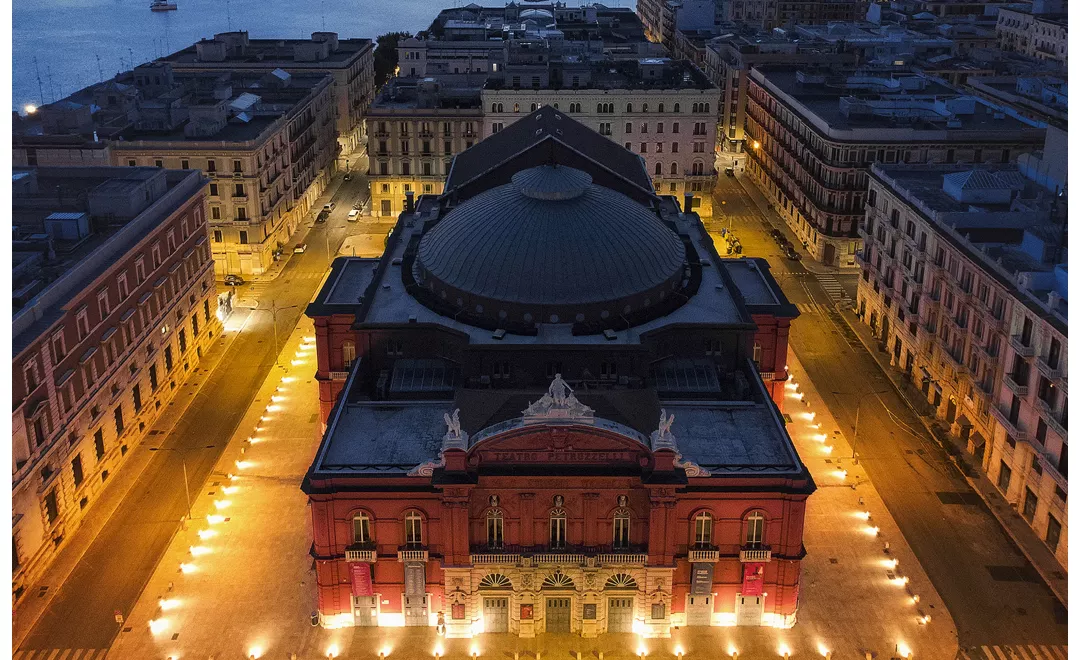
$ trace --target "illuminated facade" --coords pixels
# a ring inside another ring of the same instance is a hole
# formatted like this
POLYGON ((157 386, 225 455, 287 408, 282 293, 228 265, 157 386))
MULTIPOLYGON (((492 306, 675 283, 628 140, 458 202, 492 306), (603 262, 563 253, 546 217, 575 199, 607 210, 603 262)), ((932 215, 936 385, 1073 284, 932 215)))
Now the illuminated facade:
POLYGON ((326 434, 302 486, 310 502, 319 609, 324 626, 446 625, 447 635, 572 633, 588 637, 611 631, 666 637, 673 626, 794 625, 799 594, 804 506, 815 485, 795 450, 761 371, 772 381, 786 351, 787 325, 796 314, 761 260, 721 260, 696 214, 681 212, 674 198, 656 196, 640 158, 568 116, 545 106, 455 158, 443 195, 408 202, 381 260, 340 258, 307 313, 315 322, 326 434))

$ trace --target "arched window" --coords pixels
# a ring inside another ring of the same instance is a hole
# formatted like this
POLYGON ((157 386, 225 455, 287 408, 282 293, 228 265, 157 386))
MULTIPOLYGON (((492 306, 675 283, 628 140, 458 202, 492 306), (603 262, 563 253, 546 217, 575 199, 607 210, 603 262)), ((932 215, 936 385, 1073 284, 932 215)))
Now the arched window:
POLYGON ((604 110, 603 105, 598 103, 597 106, 597 113, 603 113, 604 110))
POLYGON ((705 113, 709 113, 710 111, 710 103, 706 102, 704 105, 704 111, 705 113))
POLYGON ((692 106, 692 111, 693 113, 697 113, 699 109, 699 104, 697 103, 693 103, 692 106))
POLYGON ((504 107, 502 103, 499 103, 498 106, 498 112, 500 113, 504 112, 504 107))
POLYGON ((759 512, 752 512, 746 519, 746 526, 745 545, 751 547, 759 547, 763 544, 764 536, 764 516, 759 512))
POLYGON ((422 525, 422 519, 419 513, 411 511, 405 515, 405 542, 407 546, 419 546, 423 545, 422 525))
POLYGON ((671 175, 677 175, 679 170, 679 166, 677 162, 672 162, 671 165, 670 171, 671 175))
POLYGON ((515 103, 514 106, 514 111, 515 113, 519 113, 520 111, 520 105, 517 103, 515 103))
POLYGON ((354 341, 345 341, 342 345, 342 356, 344 367, 347 369, 351 367, 355 361, 356 357, 356 349, 354 341))
POLYGON ((502 512, 497 509, 490 509, 487 514, 486 524, 487 534, 487 543, 490 548, 501 548, 503 544, 504 534, 504 521, 502 512))
POLYGON ((530 106, 530 112, 535 111, 538 107, 539 106, 535 103, 532 103, 530 106))
POLYGON ((361 513, 353 517, 353 543, 358 544, 366 544, 372 542, 370 519, 365 513, 361 513))
POLYGON ((556 549, 565 547, 566 543, 566 513, 562 508, 551 509, 549 520, 549 544, 551 548, 556 549))
POLYGON ((632 103, 627 103, 626 111, 627 113, 631 113, 633 112, 632 107, 632 103))
POLYGON ((618 549, 625 549, 629 547, 630 543, 630 513, 628 509, 621 508, 616 510, 613 519, 613 548, 618 549))
POLYGON ((673 111, 676 113, 679 113, 680 111, 680 103, 675 102, 674 107, 673 111))
POLYGON ((642 112, 648 112, 648 105, 647 103, 643 103, 642 106, 642 112))
POLYGON ((703 163, 700 161, 695 161, 692 165, 692 175, 703 175, 703 163))
POLYGON ((666 110, 665 109, 664 103, 659 103, 658 106, 658 112, 660 113, 662 113, 666 110))
POLYGON ((492 113, 494 113, 498 111, 497 109, 498 107, 496 103, 492 103, 491 110, 492 113))
POLYGON ((558 103, 554 103, 553 106, 554 109, 557 110, 559 109, 559 105, 558 103))
POLYGON ((662 175, 662 164, 658 162, 655 166, 655 174, 659 176, 660 175, 662 175))
POLYGON ((713 518, 711 514, 707 512, 699 512, 694 519, 694 545, 700 547, 712 545, 712 536, 713 518))

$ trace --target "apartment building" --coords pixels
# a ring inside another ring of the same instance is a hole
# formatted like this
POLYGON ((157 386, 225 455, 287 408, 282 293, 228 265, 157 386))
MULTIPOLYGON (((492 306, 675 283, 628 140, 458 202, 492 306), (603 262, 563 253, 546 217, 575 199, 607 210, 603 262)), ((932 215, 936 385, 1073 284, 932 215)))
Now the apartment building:
POLYGON ((310 39, 251 39, 247 31, 216 33, 212 39, 205 39, 159 60, 170 64, 175 72, 216 72, 247 71, 268 73, 280 69, 296 74, 320 74, 333 76, 332 93, 335 107, 337 137, 342 150, 347 153, 363 148, 366 144, 364 116, 375 95, 374 78, 374 45, 370 39, 341 39, 336 32, 313 32, 310 39))
MULTIPOLYGON (((717 137, 717 151, 738 155, 746 150, 745 127, 749 71, 754 67, 771 64, 816 64, 826 58, 839 65, 854 65, 856 56, 853 52, 838 52, 835 44, 804 36, 795 31, 764 31, 753 29, 745 29, 709 40, 706 46, 703 69, 711 81, 718 87, 721 97, 718 116, 717 137)), ((737 163, 745 166, 745 159, 737 158, 737 163)))
POLYGON ((938 423, 965 443, 970 455, 1066 567, 1067 429, 1067 329, 1065 275, 1065 234, 1066 198, 1032 180, 1029 169, 1010 165, 978 166, 967 164, 874 165, 870 171, 857 306, 858 316, 869 325, 896 368, 906 373, 938 423))
POLYGON ((484 135, 480 88, 444 86, 433 78, 417 79, 392 78, 383 88, 368 114, 368 173, 371 196, 371 213, 381 217, 395 217, 403 211, 407 194, 440 194, 453 157, 482 139, 484 135))
POLYGON ((512 57, 501 77, 489 77, 482 94, 485 134, 493 134, 542 106, 552 106, 643 158, 657 194, 680 196, 691 194, 695 212, 704 217, 712 216, 711 196, 715 174, 716 117, 720 100, 719 91, 701 71, 688 62, 665 58, 550 64, 546 63, 526 64, 527 58, 523 53, 517 61, 512 57))
POLYGON ((201 170, 210 180, 208 195, 211 244, 217 274, 259 275, 267 271, 326 186, 334 167, 337 148, 331 78, 325 74, 293 75, 279 69, 269 74, 250 72, 178 74, 171 71, 171 65, 153 63, 135 68, 135 85, 159 75, 166 90, 164 97, 179 96, 175 101, 143 103, 138 121, 126 128, 112 144, 113 164, 201 170), (165 105, 158 114, 154 105, 165 105))
POLYGON ((1040 122, 1064 129, 1067 125, 1068 114, 1067 103, 1067 83, 1064 77, 1051 74, 1044 75, 1013 75, 999 76, 993 75, 972 77, 966 81, 967 87, 972 93, 983 97, 992 102, 1009 107, 1021 115, 1040 122))
POLYGON ((858 227, 864 216, 868 170, 873 163, 1009 163, 1021 153, 1041 147, 1046 129, 1012 111, 964 94, 943 82, 926 76, 893 71, 816 69, 779 66, 755 68, 750 72, 745 134, 750 147, 747 172, 816 261, 831 266, 854 270, 860 243, 858 227))
POLYGON ((1040 14, 1013 8, 1003 8, 999 10, 996 30, 1001 50, 1021 53, 1039 59, 1066 62, 1068 46, 1068 26, 1066 14, 1040 14))
POLYGON ((207 232, 206 180, 197 172, 152 167, 16 168, 13 175, 13 303, 13 592, 16 600, 52 561, 125 461, 220 334, 213 266, 207 232))

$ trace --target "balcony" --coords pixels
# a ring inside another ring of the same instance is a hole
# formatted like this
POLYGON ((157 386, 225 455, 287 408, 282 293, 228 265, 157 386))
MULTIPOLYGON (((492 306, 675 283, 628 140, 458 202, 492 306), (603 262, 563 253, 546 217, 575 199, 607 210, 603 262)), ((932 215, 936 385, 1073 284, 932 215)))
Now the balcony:
POLYGON ((596 561, 597 565, 606 567, 625 566, 642 567, 646 565, 647 557, 647 553, 639 553, 627 551, 627 552, 604 553, 596 555, 596 561))
POLYGON ((1043 419, 1051 429, 1063 438, 1067 438, 1067 429, 1058 415, 1054 413, 1050 405, 1044 400, 1040 398, 1036 398, 1035 403, 1035 407, 1043 419))
POLYGON ((559 552, 542 552, 535 554, 532 558, 534 565, 583 565, 586 563, 584 554, 571 552, 559 552))
POLYGON ((1034 354, 1034 347, 1030 345, 1025 345, 1021 336, 1019 335, 1011 335, 1009 341, 1016 354, 1025 357, 1032 357, 1034 354))
POLYGON ((1027 440, 1028 435, 1026 430, 1019 427, 1019 423, 1010 420, 1009 411, 1002 405, 996 404, 990 407, 990 411, 995 420, 1000 424, 1009 435, 1018 441, 1022 441, 1027 440))
POLYGON ((758 548, 749 547, 741 549, 739 554, 740 562, 744 563, 751 562, 767 562, 771 561, 771 549, 758 547, 758 548))
POLYGON ((1057 380, 1065 377, 1066 371, 1062 367, 1062 361, 1059 357, 1056 367, 1051 367, 1047 360, 1047 356, 1038 356, 1034 362, 1036 367, 1040 373, 1047 378, 1053 380, 1057 380))
POLYGON ((470 553, 470 562, 474 565, 502 565, 515 566, 523 564, 523 558, 521 554, 517 553, 501 552, 494 551, 492 552, 470 553))
POLYGON ((994 394, 994 389, 993 385, 994 381, 992 378, 985 378, 980 381, 973 381, 975 387, 987 397, 992 398, 994 394))
POLYGON ((347 380, 349 372, 345 371, 330 371, 329 376, 330 380, 335 381, 343 381, 347 380))
POLYGON ((1016 382, 1012 374, 1005 373, 1003 377, 1003 381, 1007 388, 1020 397, 1027 397, 1029 389, 1026 384, 1022 385, 1016 382))
POLYGON ((414 561, 427 562, 429 555, 427 548, 404 546, 398 549, 398 561, 401 562, 414 561))
POLYGON ((691 549, 688 553, 688 561, 691 563, 715 563, 719 561, 719 549, 691 549))
POLYGON ((374 563, 377 558, 377 554, 372 544, 354 544, 346 548, 345 553, 345 558, 347 562, 363 562, 374 563))

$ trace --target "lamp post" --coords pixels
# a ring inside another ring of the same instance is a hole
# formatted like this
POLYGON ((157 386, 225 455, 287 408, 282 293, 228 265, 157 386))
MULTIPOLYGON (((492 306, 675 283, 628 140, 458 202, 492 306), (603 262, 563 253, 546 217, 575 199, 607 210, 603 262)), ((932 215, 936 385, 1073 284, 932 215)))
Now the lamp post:
MULTIPOLYGON (((859 420, 861 411, 861 406, 864 399, 869 396, 878 396, 887 393, 887 389, 882 391, 873 391, 864 393, 858 396, 856 414, 852 444, 852 459, 856 459, 856 448, 857 444, 859 420)), ((834 395, 854 396, 854 394, 834 391, 834 395)))
POLYGON ((298 308, 294 305, 279 308, 276 304, 276 300, 272 299, 271 302, 271 309, 256 309, 252 311, 262 311, 270 313, 272 316, 274 343, 274 350, 275 364, 280 365, 277 328, 277 313, 281 311, 298 308))
POLYGON ((216 445, 207 445, 203 447, 193 447, 189 448, 179 447, 175 448, 153 447, 147 448, 151 451, 166 451, 177 452, 181 455, 187 510, 187 520, 190 520, 192 516, 191 509, 191 502, 188 475, 186 467, 186 458, 182 452, 191 451, 199 449, 207 449, 214 448, 216 445))

